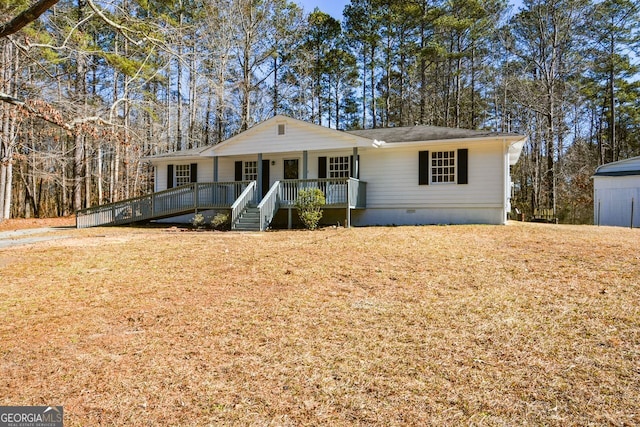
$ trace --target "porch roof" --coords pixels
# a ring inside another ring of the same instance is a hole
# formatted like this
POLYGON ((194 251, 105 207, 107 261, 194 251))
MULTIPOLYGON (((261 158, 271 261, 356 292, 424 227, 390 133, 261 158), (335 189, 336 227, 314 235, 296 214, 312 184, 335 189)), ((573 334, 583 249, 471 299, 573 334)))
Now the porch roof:
POLYGON ((194 159, 201 158, 201 153, 210 148, 211 144, 207 146, 205 146, 184 150, 174 151, 156 155, 148 156, 144 158, 150 160, 159 159, 174 159, 178 158, 183 159, 194 159))

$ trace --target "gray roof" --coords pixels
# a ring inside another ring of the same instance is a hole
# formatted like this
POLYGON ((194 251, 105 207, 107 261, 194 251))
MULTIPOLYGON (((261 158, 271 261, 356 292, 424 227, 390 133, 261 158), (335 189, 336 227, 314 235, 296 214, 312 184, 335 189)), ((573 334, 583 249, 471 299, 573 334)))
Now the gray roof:
POLYGON ((640 156, 634 157, 614 162, 605 164, 598 167, 594 176, 625 176, 640 175, 640 156))
POLYGON ((212 146, 211 145, 205 146, 185 150, 181 150, 150 156, 145 157, 151 159, 172 158, 181 157, 197 157, 204 151, 210 148, 212 146))
POLYGON ((614 177, 619 176, 631 176, 640 175, 640 170, 627 170, 623 171, 614 171, 608 172, 604 171, 595 173, 594 176, 610 176, 614 177))
POLYGON ((374 140, 383 141, 387 143, 404 142, 430 141, 456 139, 495 137, 506 137, 510 136, 523 137, 525 136, 513 133, 505 133, 489 131, 482 131, 456 128, 416 125, 418 126, 370 129, 347 131, 347 133, 374 140))

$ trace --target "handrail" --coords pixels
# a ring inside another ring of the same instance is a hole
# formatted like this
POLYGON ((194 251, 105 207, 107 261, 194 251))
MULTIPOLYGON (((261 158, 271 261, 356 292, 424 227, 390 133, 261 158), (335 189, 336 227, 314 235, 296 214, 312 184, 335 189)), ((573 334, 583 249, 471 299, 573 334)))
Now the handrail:
POLYGON ((245 189, 238 198, 231 206, 232 213, 231 220, 231 225, 235 224, 246 207, 255 197, 256 185, 256 181, 252 181, 245 189))
POLYGON ((279 208, 279 193, 280 181, 276 181, 272 186, 258 206, 260 213, 260 231, 264 231, 268 227, 279 208))

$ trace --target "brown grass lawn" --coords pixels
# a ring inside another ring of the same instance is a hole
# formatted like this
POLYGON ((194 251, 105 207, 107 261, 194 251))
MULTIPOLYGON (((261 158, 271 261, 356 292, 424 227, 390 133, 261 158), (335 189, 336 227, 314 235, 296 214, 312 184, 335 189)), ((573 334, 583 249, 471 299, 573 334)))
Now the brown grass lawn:
POLYGON ((126 425, 639 425, 640 417, 640 229, 541 225, 514 223, 507 226, 474 226, 326 229, 315 232, 283 231, 258 234, 173 232, 159 229, 109 228, 72 231, 73 238, 0 250, 0 405, 64 405, 66 426, 126 425))
POLYGON ((24 229, 47 227, 75 227, 75 216, 66 216, 68 217, 50 218, 30 218, 26 219, 22 218, 0 221, 0 232, 12 231, 24 229))

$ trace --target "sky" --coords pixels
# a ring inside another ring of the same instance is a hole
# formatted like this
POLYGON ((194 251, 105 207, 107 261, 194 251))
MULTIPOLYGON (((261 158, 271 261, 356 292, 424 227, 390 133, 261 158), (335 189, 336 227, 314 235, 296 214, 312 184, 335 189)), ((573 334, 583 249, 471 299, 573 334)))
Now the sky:
MULTIPOLYGON (((306 13, 311 13, 316 6, 322 11, 329 14, 335 18, 342 21, 343 18, 342 13, 346 5, 350 3, 350 0, 294 0, 299 4, 300 4, 306 13)), ((516 12, 518 8, 522 6, 522 0, 511 0, 510 3, 514 5, 513 12, 516 12)))
POLYGON ((297 3, 301 5, 305 12, 309 13, 313 11, 317 7, 322 11, 329 14, 335 18, 341 20, 343 20, 342 13, 346 5, 350 3, 350 0, 296 0, 297 3))

